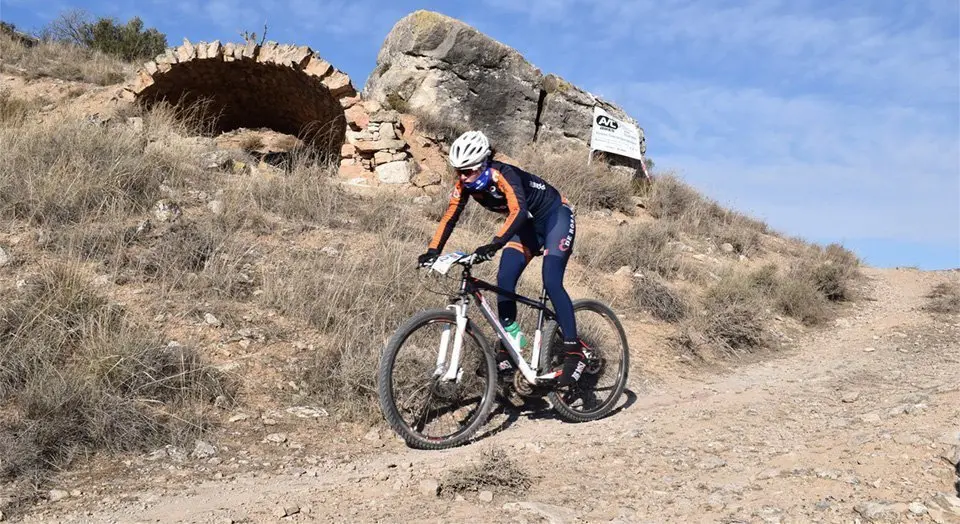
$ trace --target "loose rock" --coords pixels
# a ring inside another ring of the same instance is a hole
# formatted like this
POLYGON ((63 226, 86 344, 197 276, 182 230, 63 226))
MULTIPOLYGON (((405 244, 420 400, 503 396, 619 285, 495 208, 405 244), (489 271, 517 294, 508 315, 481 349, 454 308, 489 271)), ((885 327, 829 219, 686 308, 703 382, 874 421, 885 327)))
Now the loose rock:
POLYGON ((284 433, 273 433, 266 436, 265 440, 272 443, 281 444, 287 442, 288 436, 284 433))
POLYGON ((507 503, 503 505, 503 509, 508 510, 525 510, 530 511, 542 517, 552 524, 565 524, 571 522, 575 522, 577 515, 575 511, 568 508, 537 502, 521 502, 517 503, 507 503))
POLYGON ((852 403, 859 399, 860 393, 856 391, 848 392, 842 394, 841 401, 845 403, 852 403))
POLYGON ((206 442, 201 440, 196 440, 195 447, 190 456, 197 459, 206 459, 211 457, 215 455, 217 451, 215 447, 206 442))
POLYGON ((436 480, 432 479, 428 479, 420 481, 419 486, 419 491, 422 495, 430 497, 436 497, 439 493, 440 488, 439 484, 436 480))
POLYGON ((49 502, 56 502, 64 499, 70 497, 69 492, 63 490, 56 489, 49 491, 49 502))
POLYGON ((493 498, 493 494, 492 492, 488 490, 484 490, 479 493, 478 498, 481 502, 488 502, 486 503, 492 502, 493 498))
POLYGON ((391 161, 377 166, 375 170, 379 181, 385 184, 402 184, 410 182, 412 174, 409 162, 405 161, 401 161, 395 162, 391 161))

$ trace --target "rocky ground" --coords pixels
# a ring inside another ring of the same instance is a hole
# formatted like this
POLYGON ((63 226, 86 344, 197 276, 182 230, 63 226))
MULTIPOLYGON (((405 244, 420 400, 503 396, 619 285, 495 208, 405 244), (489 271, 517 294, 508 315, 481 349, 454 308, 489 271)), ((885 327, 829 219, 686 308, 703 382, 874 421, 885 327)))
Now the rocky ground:
POLYGON ((363 436, 311 422, 318 413, 277 413, 248 418, 236 415, 218 448, 200 443, 195 450, 163 450, 119 464, 96 464, 62 476, 50 499, 29 510, 25 522, 267 522, 271 521, 430 522, 960 522, 956 467, 960 446, 960 318, 932 315, 919 309, 932 285, 958 277, 957 273, 867 269, 872 294, 832 328, 814 334, 783 355, 716 374, 696 371, 685 377, 653 382, 635 371, 623 407, 603 421, 579 425, 566 424, 535 408, 498 413, 475 444, 444 452, 414 451, 376 428, 363 436), (453 468, 477 462, 490 449, 501 449, 534 481, 526 492, 485 489, 455 493, 442 489, 453 468), (239 442, 252 435, 256 444, 235 448, 230 435, 239 442), (287 431, 293 419, 299 429, 287 431))

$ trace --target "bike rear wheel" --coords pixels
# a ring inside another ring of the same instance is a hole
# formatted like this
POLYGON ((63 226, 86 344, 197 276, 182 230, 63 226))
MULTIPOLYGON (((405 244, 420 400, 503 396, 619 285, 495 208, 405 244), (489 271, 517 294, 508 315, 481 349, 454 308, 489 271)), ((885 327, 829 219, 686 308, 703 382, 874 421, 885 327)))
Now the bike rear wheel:
MULTIPOLYGON (((592 355, 579 381, 574 386, 549 392, 548 397, 558 415, 568 422, 584 422, 596 420, 605 416, 615 407, 626 386, 629 369, 629 349, 626 335, 621 323, 612 310, 603 303, 593 300, 578 300, 573 303, 579 339, 592 355)), ((544 339, 549 342, 549 347, 559 349, 562 345, 562 334, 554 321, 545 326, 544 339)), ((563 355, 558 351, 546 352, 550 360, 541 362, 541 373, 561 364, 563 355)))
POLYGON ((449 330, 448 346, 452 348, 456 325, 456 315, 450 310, 431 310, 417 314, 401 327, 391 338, 381 358, 378 374, 378 393, 381 409, 388 423, 411 447, 423 449, 444 449, 460 445, 469 440, 486 421, 494 404, 496 389, 496 361, 489 344, 480 332, 468 323, 464 338, 457 380, 445 381, 442 376, 449 366, 449 361, 438 368, 438 355, 444 330, 449 330))

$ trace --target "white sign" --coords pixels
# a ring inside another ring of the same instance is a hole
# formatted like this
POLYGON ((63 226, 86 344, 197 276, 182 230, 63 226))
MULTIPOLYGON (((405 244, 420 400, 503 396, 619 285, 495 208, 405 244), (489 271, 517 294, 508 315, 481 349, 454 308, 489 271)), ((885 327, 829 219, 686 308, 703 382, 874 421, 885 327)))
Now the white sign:
POLYGON ((637 126, 631 123, 616 119, 599 107, 594 107, 594 113, 591 140, 590 146, 592 150, 604 151, 635 159, 642 160, 642 156, 640 132, 637 126))

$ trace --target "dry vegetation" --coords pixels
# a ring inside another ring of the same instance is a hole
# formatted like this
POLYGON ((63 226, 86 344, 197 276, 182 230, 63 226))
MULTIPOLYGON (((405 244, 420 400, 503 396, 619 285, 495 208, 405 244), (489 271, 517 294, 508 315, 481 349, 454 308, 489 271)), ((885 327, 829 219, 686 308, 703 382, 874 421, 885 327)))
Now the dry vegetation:
POLYGON ((954 282, 950 283, 941 283, 934 287, 927 296, 928 301, 924 308, 926 310, 934 313, 945 314, 955 314, 960 313, 960 284, 954 282))
POLYGON ((441 494, 454 494, 468 492, 477 492, 485 490, 508 493, 512 496, 520 496, 532 486, 534 478, 517 464, 502 448, 488 448, 481 452, 479 462, 470 464, 449 470, 441 484, 441 494))
POLYGON ((0 70, 33 78, 49 77, 83 82, 101 85, 109 85, 119 83, 134 70, 133 65, 119 60, 98 51, 94 51, 70 44, 42 40, 38 45, 28 47, 4 34, 0 34, 0 70))
POLYGON ((77 264, 53 264, 42 268, 23 290, 4 290, 4 305, 0 310, 0 408, 7 414, 0 426, 0 479, 18 481, 24 486, 19 495, 27 499, 34 494, 26 486, 40 484, 49 471, 68 465, 74 457, 97 451, 146 451, 167 443, 182 443, 205 432, 209 426, 208 412, 216 400, 228 405, 236 391, 231 381, 209 366, 193 348, 165 343, 160 335, 137 323, 121 306, 106 299, 92 287, 88 277, 77 264))

